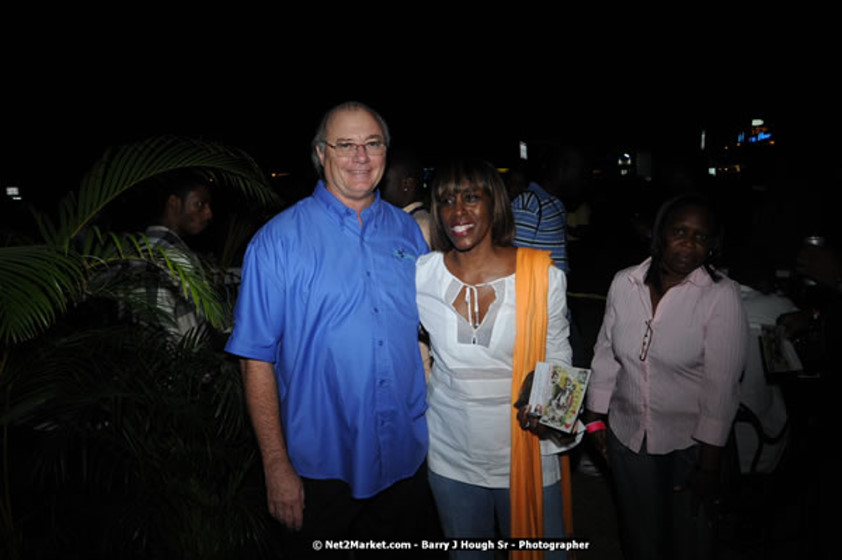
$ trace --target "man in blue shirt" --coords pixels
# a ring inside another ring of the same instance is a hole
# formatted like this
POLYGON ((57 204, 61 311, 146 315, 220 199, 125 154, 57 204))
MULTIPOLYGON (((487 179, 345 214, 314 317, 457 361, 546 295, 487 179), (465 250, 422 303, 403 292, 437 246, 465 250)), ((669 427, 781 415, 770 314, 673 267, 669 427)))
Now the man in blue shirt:
POLYGON ((407 529, 402 523, 418 513, 412 506, 426 490, 421 472, 427 448, 424 375, 417 342, 418 317, 415 302, 415 258, 428 250, 418 226, 409 215, 380 199, 375 187, 383 175, 389 135, 385 121, 371 109, 359 103, 346 103, 327 112, 313 142, 313 158, 322 178, 312 195, 273 218, 252 238, 246 253, 234 330, 225 349, 241 357, 247 403, 262 457, 270 514, 296 533, 297 557, 312 551, 314 539, 399 538, 407 529))

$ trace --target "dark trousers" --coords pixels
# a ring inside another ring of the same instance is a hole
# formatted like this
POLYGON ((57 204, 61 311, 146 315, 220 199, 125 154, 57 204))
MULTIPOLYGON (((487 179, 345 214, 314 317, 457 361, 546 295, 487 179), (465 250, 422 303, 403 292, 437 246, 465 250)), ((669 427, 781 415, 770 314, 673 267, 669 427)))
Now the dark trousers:
POLYGON ((625 555, 629 560, 662 560, 704 559, 713 558, 713 531, 709 523, 707 514, 702 506, 695 517, 692 511, 690 490, 676 491, 674 487, 683 485, 698 462, 698 445, 663 455, 647 454, 645 442, 640 452, 635 452, 625 447, 609 429, 608 438, 609 461, 615 486, 622 538, 625 555))
POLYGON ((356 499, 351 496, 350 486, 342 480, 303 479, 305 498, 303 524, 301 532, 287 531, 287 548, 289 558, 331 557, 360 559, 372 556, 380 558, 395 556, 406 558, 423 557, 420 548, 408 550, 330 550, 328 541, 340 543, 383 541, 390 543, 401 541, 418 543, 422 539, 442 538, 427 479, 425 463, 414 476, 398 482, 374 496, 366 499, 356 499))

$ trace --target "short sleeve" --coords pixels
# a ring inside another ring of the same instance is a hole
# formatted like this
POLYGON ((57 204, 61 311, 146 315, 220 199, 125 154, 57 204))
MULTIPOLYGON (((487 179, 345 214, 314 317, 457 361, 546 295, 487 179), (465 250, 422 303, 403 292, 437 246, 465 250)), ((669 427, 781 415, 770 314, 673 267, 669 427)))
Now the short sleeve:
POLYGON ((280 242, 273 243, 264 230, 252 240, 247 249, 243 263, 242 282, 234 315, 234 329, 226 345, 227 352, 243 357, 272 363, 276 361, 278 344, 283 332, 284 322, 285 285, 280 242))

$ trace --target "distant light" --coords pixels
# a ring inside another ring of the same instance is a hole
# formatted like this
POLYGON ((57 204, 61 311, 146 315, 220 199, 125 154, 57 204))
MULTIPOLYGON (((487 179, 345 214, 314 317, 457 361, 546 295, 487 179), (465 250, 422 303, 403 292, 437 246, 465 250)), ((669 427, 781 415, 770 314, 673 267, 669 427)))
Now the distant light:
POLYGON ((519 145, 519 149, 520 159, 525 160, 529 159, 528 158, 528 153, 527 146, 526 142, 520 140, 519 145))
POLYGON ((711 176, 716 176, 717 172, 716 168, 715 167, 712 167, 708 168, 708 174, 711 176))
POLYGON ((701 151, 705 151, 706 145, 706 131, 702 130, 701 135, 701 140, 700 147, 701 151))
POLYGON ((752 119, 752 123, 751 123, 753 127, 759 126, 763 126, 765 124, 763 119, 752 119))
POLYGON ((20 196, 19 187, 15 186, 9 186, 7 187, 6 188, 6 195, 10 197, 20 196))

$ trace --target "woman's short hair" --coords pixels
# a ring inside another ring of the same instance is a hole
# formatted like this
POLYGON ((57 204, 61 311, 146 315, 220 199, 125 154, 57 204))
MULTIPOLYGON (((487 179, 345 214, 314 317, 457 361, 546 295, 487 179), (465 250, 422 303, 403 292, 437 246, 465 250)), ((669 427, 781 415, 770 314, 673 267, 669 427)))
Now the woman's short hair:
POLYGON ((651 264, 646 277, 647 282, 661 289, 660 274, 661 263, 666 245, 666 229, 674 217, 679 211, 689 207, 702 209, 706 213, 709 230, 708 237, 709 252, 706 256, 702 266, 709 274, 714 281, 718 281, 720 277, 713 266, 721 251, 723 236, 722 226, 710 201, 702 195, 697 193, 685 193, 672 198, 663 203, 656 215, 652 231, 652 240, 650 248, 651 264))
POLYGON ((431 190, 432 199, 431 204, 432 228, 431 233, 431 243, 434 250, 445 252, 454 248, 441 221, 440 210, 441 200, 469 189, 479 187, 489 196, 492 205, 491 212, 492 225, 491 229, 492 243, 497 246, 511 245, 515 234, 515 227, 510 203, 503 180, 495 168, 487 162, 477 159, 450 161, 436 168, 435 175, 431 190))

